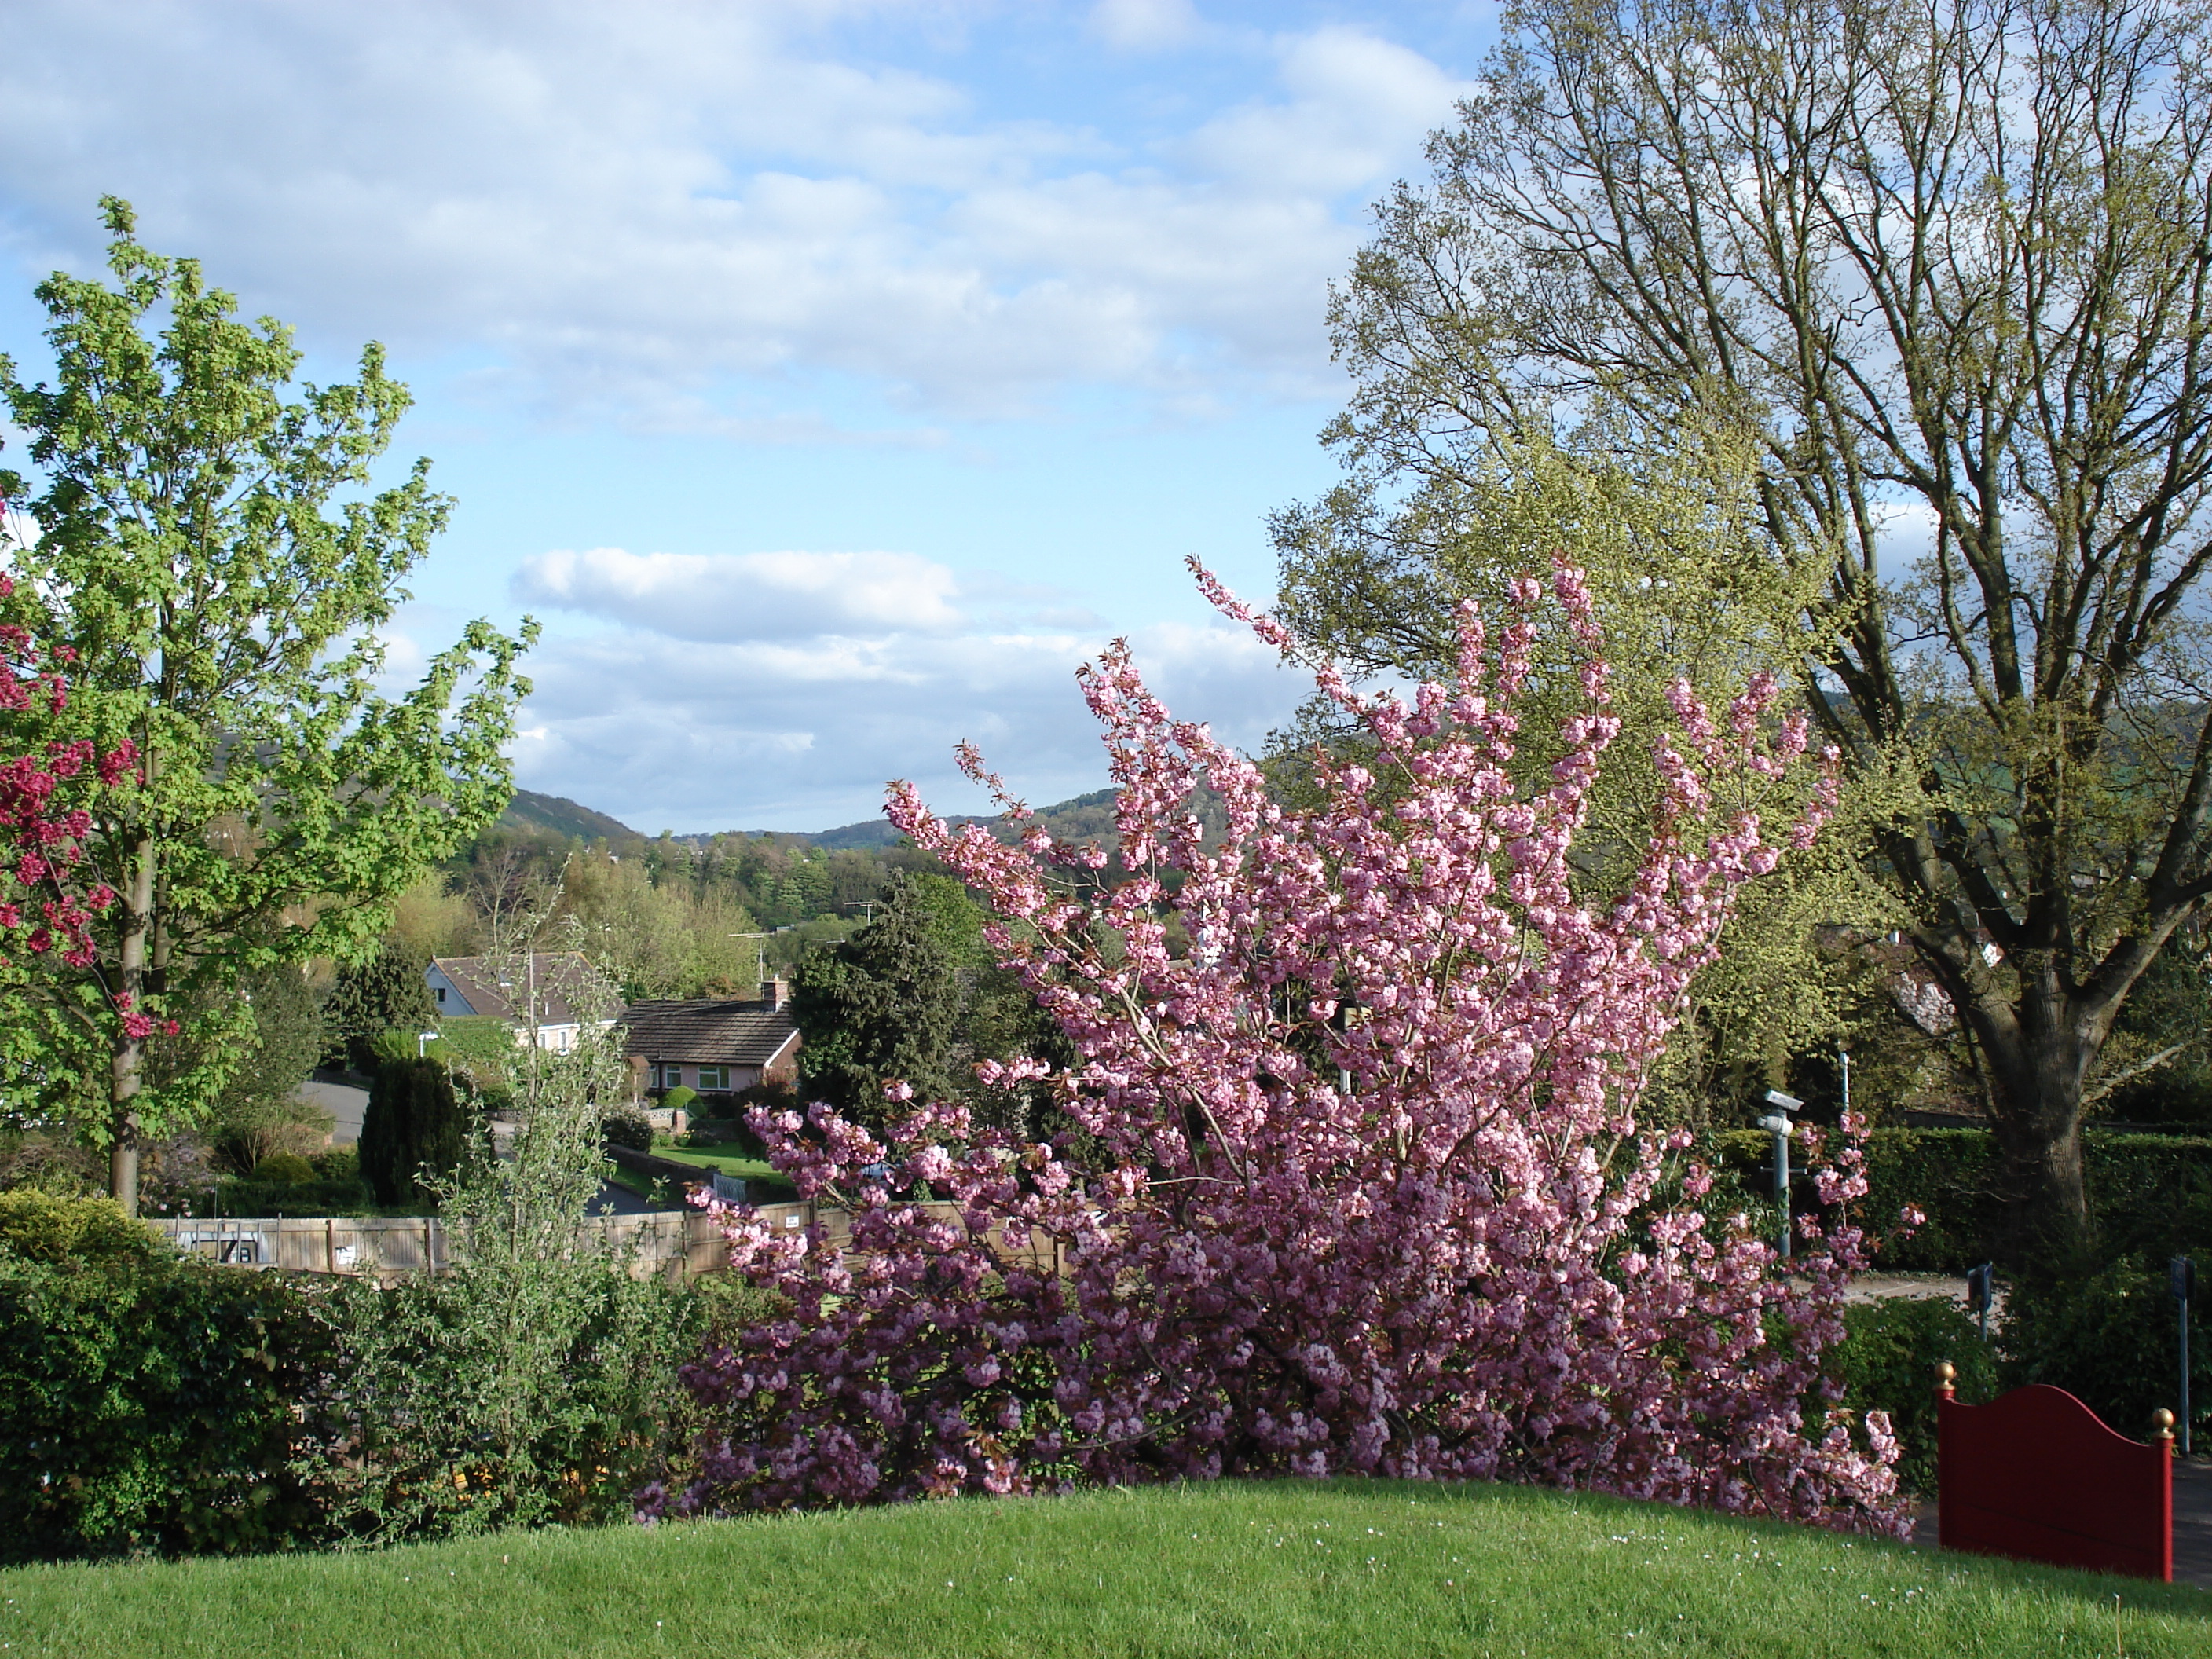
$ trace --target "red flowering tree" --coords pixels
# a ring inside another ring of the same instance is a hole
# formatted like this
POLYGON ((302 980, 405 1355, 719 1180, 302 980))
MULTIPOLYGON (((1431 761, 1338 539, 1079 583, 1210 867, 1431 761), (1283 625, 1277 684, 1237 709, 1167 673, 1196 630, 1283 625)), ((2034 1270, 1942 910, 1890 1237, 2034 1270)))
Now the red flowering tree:
MULTIPOLYGON (((1298 811, 1272 799, 1256 768, 1156 702, 1119 646, 1083 675, 1118 785, 1120 880, 1099 886, 1106 850, 947 829, 906 785, 893 787, 889 816, 994 902, 994 945, 1064 1029, 1081 1060, 1051 1080, 1083 1144, 1026 1145, 974 1127, 960 1108, 927 1104, 881 1144, 822 1107, 754 1120, 805 1197, 851 1211, 850 1243, 770 1230, 749 1209, 716 1205, 738 1269, 789 1299, 789 1313, 702 1356, 686 1377, 711 1416, 687 1483, 644 1494, 648 1516, 1249 1473, 1500 1479, 1573 1486, 1881 1531, 1901 1527, 1887 1422, 1844 1420, 1821 1369, 1863 1243, 1839 1206, 1865 1190, 1850 1137, 1820 1182, 1831 1224, 1801 1223, 1806 1247, 1786 1273, 1741 1216, 1708 1213, 1709 1175, 1680 1161, 1687 1142, 1638 1126, 1638 1092, 1739 887, 1777 862, 1761 814, 1782 817, 1781 845, 1805 844, 1832 802, 1832 769, 1802 765, 1803 722, 1773 719, 1776 687, 1762 680, 1717 720, 1679 687, 1680 734, 1660 746, 1661 824, 1625 892, 1581 892, 1572 849, 1614 720, 1589 597, 1577 571, 1559 569, 1552 592, 1583 650, 1582 698, 1547 787, 1519 788, 1510 769, 1542 594, 1528 581, 1495 649, 1470 611, 1455 684, 1361 697, 1326 669, 1320 682, 1371 738, 1359 763, 1319 759, 1322 805, 1298 811), (1226 805, 1226 830, 1206 838, 1190 802, 1207 785, 1226 805)), ((1217 604, 1287 650, 1285 634, 1200 574, 1217 604)))
MULTIPOLYGON (((101 753, 89 739, 40 741, 39 733, 52 730, 68 706, 65 654, 44 653, 25 627, 0 623, 0 745, 27 744, 26 751, 0 760, 0 995, 27 981, 46 957, 79 969, 96 960, 93 919, 116 902, 116 892, 106 883, 83 884, 80 871, 94 801, 134 787, 137 751, 128 741, 101 753)), ((177 1028, 134 1008, 129 996, 115 995, 82 1015, 92 1021, 112 1021, 137 1037, 177 1028)), ((0 573, 0 603, 15 593, 13 580, 0 573)))

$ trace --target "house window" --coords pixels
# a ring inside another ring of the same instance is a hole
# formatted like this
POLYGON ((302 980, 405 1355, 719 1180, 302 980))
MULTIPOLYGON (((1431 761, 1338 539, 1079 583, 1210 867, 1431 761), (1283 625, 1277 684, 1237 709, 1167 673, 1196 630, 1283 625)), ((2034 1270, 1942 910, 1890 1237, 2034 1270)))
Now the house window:
POLYGON ((699 1089, 702 1091, 726 1091, 729 1086, 729 1068, 726 1066, 701 1066, 699 1069, 699 1089))
POLYGON ((447 998, 447 992, 445 987, 435 988, 435 999, 438 1003, 444 1004, 447 998))
POLYGON ((653 1086, 658 1089, 670 1090, 682 1085, 682 1066, 677 1064, 665 1064, 655 1067, 653 1086))

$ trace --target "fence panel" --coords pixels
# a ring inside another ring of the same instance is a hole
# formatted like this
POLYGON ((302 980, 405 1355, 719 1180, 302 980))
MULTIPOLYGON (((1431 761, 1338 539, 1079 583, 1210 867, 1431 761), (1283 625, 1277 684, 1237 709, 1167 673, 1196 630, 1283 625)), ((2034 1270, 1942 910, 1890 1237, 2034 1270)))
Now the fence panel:
MULTIPOLYGON (((455 1259, 446 1223, 434 1218, 343 1217, 331 1218, 148 1218, 147 1225, 171 1238, 179 1250, 229 1265, 393 1279, 423 1269, 443 1270, 455 1259)), ((589 1218, 611 1249, 629 1254, 634 1273, 685 1277, 726 1271, 726 1247, 710 1216, 688 1209, 589 1218)), ((761 1206, 756 1212, 771 1230, 793 1232, 818 1224, 830 1249, 850 1248, 850 1215, 842 1209, 788 1202, 761 1206)), ((1045 1273, 1059 1272, 1062 1263, 1054 1241, 1036 1233, 1018 1250, 994 1231, 991 1244, 1003 1258, 1045 1273)), ((960 1207, 943 1202, 921 1207, 957 1223, 960 1207)))

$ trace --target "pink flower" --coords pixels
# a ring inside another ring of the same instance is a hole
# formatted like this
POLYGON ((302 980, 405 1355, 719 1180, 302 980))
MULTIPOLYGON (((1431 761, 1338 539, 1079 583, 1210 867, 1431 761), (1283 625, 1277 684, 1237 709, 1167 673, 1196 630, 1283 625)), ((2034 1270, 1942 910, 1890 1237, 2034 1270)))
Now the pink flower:
MULTIPOLYGON (((684 1375, 707 1419, 679 1514, 1241 1474, 1522 1480, 1889 1532, 1902 1525, 1887 1425, 1803 1421, 1841 1331, 1841 1289, 1865 1252, 1846 1206, 1865 1189, 1852 1123, 1819 1182, 1836 1206, 1785 1277, 1741 1218, 1708 1217, 1711 1173, 1693 1166, 1669 1194, 1680 1138, 1636 1128, 1642 1087, 1741 888, 1817 825, 1834 799, 1762 684, 1716 722, 1684 684, 1670 693, 1681 732, 1659 751, 1661 828, 1617 894, 1584 893, 1571 855, 1607 747, 1618 738, 1587 585, 1562 565, 1550 598, 1586 664, 1550 780, 1525 788, 1507 772, 1546 601, 1540 583, 1522 580, 1494 647, 1470 611, 1455 683, 1362 698, 1325 667, 1316 680, 1369 739, 1359 764, 1314 757, 1315 806, 1278 802, 1257 766, 1160 705, 1119 644, 1082 673, 1115 780, 1120 880, 1097 881, 1106 851, 948 827, 903 783, 890 792, 891 820, 992 902, 994 949, 1059 1024, 1075 1063, 990 1068, 988 1081, 1042 1086, 1079 1133, 1043 1146, 974 1125, 962 1108, 924 1103, 882 1144, 823 1108, 751 1117, 776 1166, 842 1228, 772 1229, 745 1207, 714 1205, 738 1268, 793 1310, 696 1358, 684 1375), (938 1202, 887 1192, 884 1168, 907 1170, 938 1202), (1211 829, 1194 810, 1202 791, 1219 805, 1211 829)), ((1208 594, 1271 644, 1292 641, 1200 572, 1208 594)), ((961 763, 1020 821, 1027 811, 967 749, 961 763)))

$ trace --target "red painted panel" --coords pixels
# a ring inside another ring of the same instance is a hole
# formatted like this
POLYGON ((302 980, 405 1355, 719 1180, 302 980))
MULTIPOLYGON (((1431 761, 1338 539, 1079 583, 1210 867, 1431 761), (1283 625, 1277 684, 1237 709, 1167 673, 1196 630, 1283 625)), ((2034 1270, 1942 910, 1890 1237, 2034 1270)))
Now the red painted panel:
POLYGON ((1948 1398, 1939 1401, 1939 1510, 1941 1542, 1944 1547, 2172 1581, 2172 1468, 2166 1444, 2133 1442, 2111 1430, 2075 1396, 2054 1387, 2035 1385, 2012 1391, 1985 1407, 1966 1406, 1948 1398))

